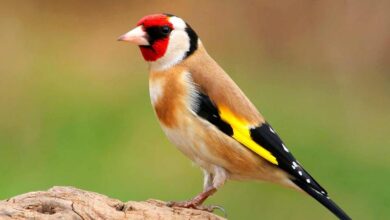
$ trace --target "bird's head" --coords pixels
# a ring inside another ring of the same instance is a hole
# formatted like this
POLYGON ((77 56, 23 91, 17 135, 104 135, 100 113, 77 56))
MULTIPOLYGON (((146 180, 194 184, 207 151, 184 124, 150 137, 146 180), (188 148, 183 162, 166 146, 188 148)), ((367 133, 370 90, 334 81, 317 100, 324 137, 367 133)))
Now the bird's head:
POLYGON ((198 36, 184 20, 176 16, 168 14, 154 14, 143 17, 138 23, 136 27, 119 38, 120 41, 127 41, 138 45, 145 60, 152 63, 158 64, 158 66, 171 66, 179 62, 192 54, 198 48, 198 36))

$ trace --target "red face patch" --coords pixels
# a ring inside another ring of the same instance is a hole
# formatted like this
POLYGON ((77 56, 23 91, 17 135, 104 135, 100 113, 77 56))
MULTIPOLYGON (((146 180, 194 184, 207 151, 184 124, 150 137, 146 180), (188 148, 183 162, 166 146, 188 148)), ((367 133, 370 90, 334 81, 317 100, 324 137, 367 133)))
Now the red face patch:
POLYGON ((145 60, 151 62, 155 61, 160 58, 164 56, 165 52, 166 52, 169 41, 169 38, 165 38, 167 39, 159 40, 155 41, 152 46, 140 46, 140 49, 143 56, 145 60))
POLYGON ((150 39, 149 40, 151 44, 152 45, 146 46, 140 46, 140 49, 143 56, 146 61, 155 61, 163 56, 166 52, 168 45, 169 41, 169 37, 159 38, 154 39, 154 36, 150 35, 152 34, 147 31, 152 28, 156 28, 160 27, 167 26, 173 29, 173 25, 169 22, 169 18, 167 15, 161 14, 152 14, 154 15, 149 15, 142 18, 137 24, 137 26, 138 26, 142 25, 144 32, 145 30, 148 34, 150 39))
POLYGON ((171 27, 171 28, 173 27, 171 23, 169 22, 169 18, 167 15, 161 14, 152 14, 154 15, 150 15, 143 17, 139 22, 138 20, 137 26, 142 25, 143 25, 144 28, 146 28, 154 26, 161 26, 166 25, 171 27))

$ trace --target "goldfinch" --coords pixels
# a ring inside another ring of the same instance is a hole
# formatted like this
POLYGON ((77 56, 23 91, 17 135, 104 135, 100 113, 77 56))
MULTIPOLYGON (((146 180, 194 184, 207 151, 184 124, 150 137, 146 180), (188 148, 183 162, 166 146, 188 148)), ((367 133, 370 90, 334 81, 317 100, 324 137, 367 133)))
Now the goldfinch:
POLYGON ((192 208, 201 208, 202 203, 219 189, 228 180, 261 180, 275 183, 306 192, 336 215, 339 219, 351 219, 348 215, 331 200, 326 191, 303 167, 295 158, 275 131, 236 84, 214 60, 209 56, 195 31, 182 19, 176 16, 168 14, 154 14, 143 17, 132 30, 121 36, 118 40, 132 42, 139 46, 144 59, 149 63, 149 86, 151 102, 161 126, 169 140, 183 153, 202 169, 204 173, 204 191, 189 201, 171 203, 172 206, 192 208))

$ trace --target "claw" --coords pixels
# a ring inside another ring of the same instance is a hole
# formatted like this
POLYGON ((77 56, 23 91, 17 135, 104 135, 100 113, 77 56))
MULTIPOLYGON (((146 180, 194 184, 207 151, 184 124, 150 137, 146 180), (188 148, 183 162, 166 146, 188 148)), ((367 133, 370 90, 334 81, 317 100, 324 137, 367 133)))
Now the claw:
POLYGON ((210 205, 211 211, 208 212, 214 212, 214 210, 220 210, 223 214, 223 215, 227 220, 227 213, 225 209, 221 206, 217 205, 210 205))

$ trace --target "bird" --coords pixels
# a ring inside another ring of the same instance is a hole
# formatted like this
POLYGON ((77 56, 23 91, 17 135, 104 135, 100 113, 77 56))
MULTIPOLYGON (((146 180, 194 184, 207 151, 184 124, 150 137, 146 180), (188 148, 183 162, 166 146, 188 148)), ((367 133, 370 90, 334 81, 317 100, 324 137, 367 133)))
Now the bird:
POLYGON ((202 169, 204 176, 203 191, 189 201, 171 202, 169 206, 199 209, 204 208, 203 202, 223 186, 227 180, 259 180, 273 183, 305 192, 324 206, 340 219, 351 219, 336 203, 331 200, 327 192, 303 167, 296 159, 276 132, 260 113, 255 106, 232 79, 207 52, 202 42, 192 27, 181 18, 172 14, 160 13, 145 16, 138 21, 133 29, 118 38, 118 40, 132 43, 139 46, 141 53, 149 68, 149 90, 151 102, 160 125, 169 140, 186 156, 202 169))

